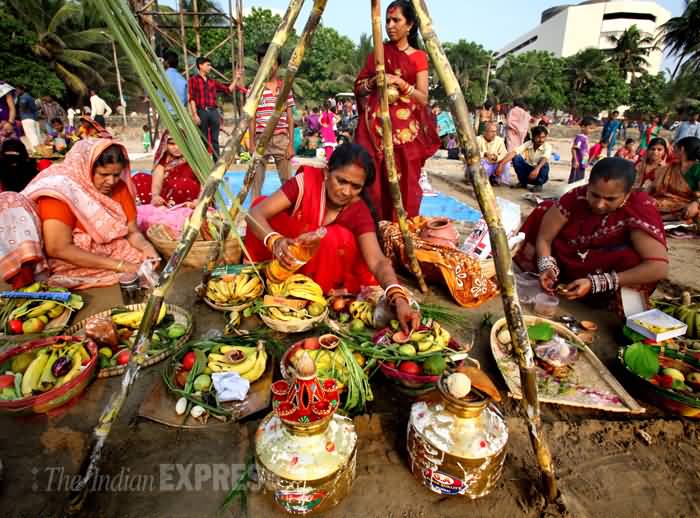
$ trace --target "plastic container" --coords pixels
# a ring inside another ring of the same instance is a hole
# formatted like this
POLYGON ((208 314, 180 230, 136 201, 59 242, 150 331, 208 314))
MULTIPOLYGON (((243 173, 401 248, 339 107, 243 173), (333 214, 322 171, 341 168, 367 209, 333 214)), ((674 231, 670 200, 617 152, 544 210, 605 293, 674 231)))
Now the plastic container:
POLYGON ((545 293, 540 293, 534 297, 534 310, 536 314, 542 317, 549 318, 555 317, 559 304, 559 298, 545 293))
POLYGON ((540 285, 539 276, 533 273, 525 272, 527 273, 521 273, 516 275, 516 287, 521 304, 529 304, 533 303, 535 298, 538 294, 543 293, 540 285))

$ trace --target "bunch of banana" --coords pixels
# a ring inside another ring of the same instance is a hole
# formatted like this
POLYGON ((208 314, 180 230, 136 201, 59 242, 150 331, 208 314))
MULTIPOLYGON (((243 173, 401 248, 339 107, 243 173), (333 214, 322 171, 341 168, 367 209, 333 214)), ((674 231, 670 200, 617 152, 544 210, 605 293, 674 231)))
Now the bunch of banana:
POLYGON ((363 301, 356 301, 351 302, 349 310, 353 319, 362 321, 366 325, 372 327, 374 326, 374 306, 371 302, 363 301))
POLYGON ((235 335, 236 331, 239 327, 241 322, 242 316, 242 311, 238 310, 234 310, 229 313, 229 320, 225 327, 224 332, 225 335, 235 335))
POLYGON ((449 332, 440 326, 438 322, 433 322, 431 329, 413 332, 410 336, 409 343, 414 346, 417 352, 422 353, 428 353, 441 351, 447 347, 451 338, 449 332))
POLYGON ((266 306, 267 316, 276 320, 287 321, 303 319, 307 319, 311 316, 306 309, 296 309, 286 306, 266 306))
POLYGON ((223 276, 210 279, 207 284, 206 291, 206 297, 215 303, 224 305, 241 304, 258 298, 263 292, 264 287, 261 279, 252 271, 250 272, 242 272, 234 276, 223 276))
POLYGON ((325 306, 327 302, 323 295, 323 291, 321 287, 309 277, 299 274, 293 274, 282 283, 282 288, 277 287, 274 289, 280 289, 281 293, 271 294, 284 297, 292 297, 309 301, 313 303, 318 303, 325 306))
POLYGON ((58 344, 44 348, 38 351, 35 357, 23 371, 19 371, 14 374, 18 379, 19 390, 18 396, 25 397, 30 396, 35 392, 44 392, 67 383, 78 375, 83 361, 90 358, 82 343, 74 343, 68 346, 58 344))
POLYGON ((210 353, 208 356, 208 366, 211 371, 215 373, 220 372, 236 372, 243 378, 252 383, 261 377, 265 370, 267 361, 267 353, 262 341, 255 347, 224 346, 220 348, 220 353, 210 353), (244 356, 243 360, 237 363, 231 362, 226 354, 234 350, 238 350, 244 356))
MULTIPOLYGON (((664 301, 654 301, 654 305, 663 312, 679 320, 687 325, 686 337, 692 339, 700 339, 700 304, 691 302, 689 295, 686 300, 676 303, 664 301)), ((660 331, 651 331, 655 333, 660 331)))
MULTIPOLYGON (((129 311, 113 314, 111 317, 114 324, 120 327, 126 327, 134 329, 138 329, 145 313, 142 309, 137 311, 129 311)), ((167 312, 167 306, 164 302, 161 306, 156 325, 162 321, 167 312)))
POLYGON ((334 379, 339 382, 339 388, 347 384, 348 378, 348 370, 342 355, 336 351, 332 351, 321 348, 313 350, 307 350, 299 347, 291 356, 289 360, 292 366, 295 367, 298 361, 306 352, 313 361, 316 367, 316 372, 319 379, 334 379))

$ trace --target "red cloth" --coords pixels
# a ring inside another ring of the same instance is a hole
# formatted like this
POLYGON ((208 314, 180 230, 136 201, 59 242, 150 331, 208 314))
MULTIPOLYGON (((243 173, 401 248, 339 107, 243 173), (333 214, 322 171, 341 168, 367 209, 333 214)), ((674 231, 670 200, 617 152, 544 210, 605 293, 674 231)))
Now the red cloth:
MULTIPOLYGON (((426 106, 422 106, 405 97, 401 97, 389 106, 393 135, 394 151, 402 198, 408 217, 418 216, 423 194, 418 182, 424 162, 440 148, 440 143, 434 118, 426 106)), ((362 82, 376 74, 374 56, 370 53, 367 63, 356 79, 355 86, 355 94, 360 101, 358 105, 359 121, 354 140, 365 147, 373 157, 377 173, 377 177, 371 190, 371 194, 380 219, 395 220, 390 188, 384 158, 384 149, 382 140, 378 90, 374 90, 368 97, 362 98, 362 82)), ((385 65, 387 73, 399 75, 411 85, 415 85, 419 68, 415 65, 424 66, 418 51, 408 56, 392 43, 384 44, 385 65)), ((424 56, 426 66, 428 59, 424 56)))
MULTIPOLYGON (((556 259, 561 272, 561 281, 570 282, 594 273, 609 272, 613 270, 620 272, 630 269, 640 264, 642 260, 632 245, 630 238, 631 230, 641 230, 666 246, 666 241, 663 222, 652 198, 644 192, 633 192, 623 207, 607 215, 597 215, 592 212, 586 198, 587 186, 581 186, 564 195, 556 204, 568 221, 552 243, 552 254, 556 259)), ((555 203, 548 201, 537 207, 528 218, 520 230, 526 234, 526 243, 535 246, 541 223, 545 213, 555 203)), ((531 270, 531 265, 527 265, 522 257, 516 257, 518 264, 531 270)))
MULTIPOLYGON (((189 165, 185 162, 166 170, 161 190, 161 197, 165 200, 167 205, 176 205, 195 200, 199 197, 201 186, 194 174, 189 165)), ((152 175, 147 173, 139 173, 131 177, 137 189, 137 198, 141 204, 151 204, 152 175)))
MULTIPOLYGON (((298 271, 319 283, 325 294, 333 289, 344 288, 355 294, 363 287, 378 284, 370 272, 358 246, 357 240, 352 231, 337 220, 326 226, 327 232, 315 256, 298 271)), ((274 230, 289 238, 294 238, 304 233, 318 229, 322 224, 325 214, 325 194, 323 170, 306 167, 301 175, 304 181, 300 183, 301 199, 296 201, 295 208, 291 214, 285 211, 274 216, 269 222, 274 230)), ((248 231, 245 237, 245 245, 252 259, 257 262, 271 259, 271 254, 263 244, 252 232, 248 231)), ((253 205, 260 203, 265 197, 258 197, 253 205)))
POLYGON ((217 92, 230 93, 228 87, 219 82, 214 79, 209 78, 205 80, 202 76, 196 75, 192 75, 189 80, 188 87, 189 99, 194 100, 195 104, 198 109, 217 108, 217 92))

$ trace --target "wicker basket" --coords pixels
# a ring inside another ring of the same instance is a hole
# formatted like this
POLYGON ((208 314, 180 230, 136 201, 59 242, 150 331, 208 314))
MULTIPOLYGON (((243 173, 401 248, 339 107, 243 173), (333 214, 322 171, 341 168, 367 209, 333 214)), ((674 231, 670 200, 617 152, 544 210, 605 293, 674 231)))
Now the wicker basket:
MULTIPOLYGON (((200 269, 206 265, 212 255, 218 253, 219 241, 214 241, 196 240, 184 260, 184 265, 190 267, 200 269)), ((159 224, 150 226, 147 232, 148 239, 152 242, 155 248, 167 259, 172 255, 179 241, 172 238, 170 233, 165 225, 159 224)), ((227 264, 237 264, 240 262, 242 253, 238 240, 235 236, 230 234, 224 245, 223 261, 227 264)))
POLYGON ((285 321, 271 318, 261 313, 259 316, 267 326, 274 330, 285 333, 299 333, 307 331, 313 328, 316 324, 325 320, 328 315, 328 307, 320 316, 304 319, 297 319, 285 321))
MULTIPOLYGON (((157 364, 173 354, 188 341, 193 331, 193 321, 190 313, 178 306, 171 304, 167 304, 167 312, 173 316, 176 323, 184 325, 186 329, 185 334, 181 337, 170 347, 154 355, 147 356, 141 367, 148 367, 157 364)), ((107 317, 111 316, 111 310, 107 310, 102 312, 95 314, 73 325, 68 331, 73 335, 80 336, 84 336, 86 323, 91 319, 97 317, 107 317)), ((127 365, 118 365, 99 369, 97 375, 98 378, 104 378, 121 375, 125 372, 127 365)), ((146 303, 124 306, 130 311, 137 311, 145 309, 146 303)))

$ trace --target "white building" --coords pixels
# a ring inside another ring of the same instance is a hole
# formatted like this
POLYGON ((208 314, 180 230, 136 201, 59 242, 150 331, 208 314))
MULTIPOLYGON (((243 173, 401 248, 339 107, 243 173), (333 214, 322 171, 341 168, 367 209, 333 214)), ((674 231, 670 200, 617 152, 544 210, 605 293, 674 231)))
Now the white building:
MULTIPOLYGON (((542 12, 540 25, 511 42, 499 51, 499 60, 509 55, 534 50, 548 51, 559 57, 567 57, 587 48, 609 49, 615 47, 609 40, 609 36, 619 36, 629 27, 636 25, 642 33, 657 37, 659 26, 665 23, 671 17, 671 13, 654 1, 638 0, 589 0, 578 4, 555 6, 542 12)), ((653 50, 647 58, 649 64, 648 71, 654 75, 660 71, 663 58, 662 50, 653 50)))

